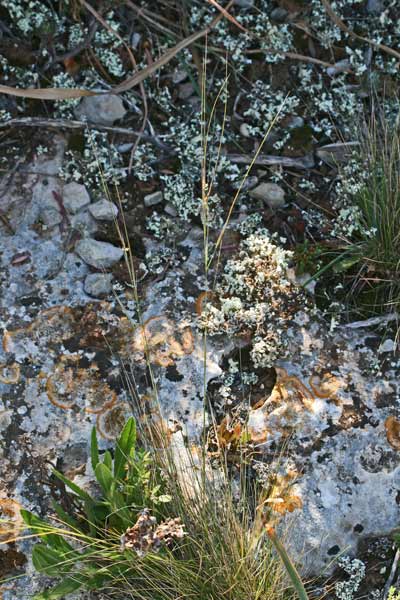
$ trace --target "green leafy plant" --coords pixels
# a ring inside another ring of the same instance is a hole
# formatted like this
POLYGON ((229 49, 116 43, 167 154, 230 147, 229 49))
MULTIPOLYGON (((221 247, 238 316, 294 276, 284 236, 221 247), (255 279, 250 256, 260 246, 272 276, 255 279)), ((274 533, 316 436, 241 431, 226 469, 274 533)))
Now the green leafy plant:
POLYGON ((102 591, 109 597, 137 600, 175 600, 179 598, 190 598, 194 600, 247 600, 252 597, 261 600, 307 600, 307 595, 295 568, 274 533, 273 540, 265 525, 266 516, 254 511, 258 493, 246 478, 238 491, 233 492, 232 482, 219 471, 217 476, 197 469, 190 451, 182 446, 178 460, 171 448, 164 448, 151 455, 137 448, 135 421, 130 418, 117 441, 113 454, 107 450, 101 457, 98 449, 96 433, 92 432, 91 459, 100 494, 93 496, 60 473, 55 473, 70 491, 71 511, 67 512, 59 504, 53 504, 57 517, 54 523, 47 522, 23 509, 22 515, 31 532, 41 540, 33 548, 32 559, 35 567, 41 574, 60 579, 53 587, 35 595, 34 600, 58 600, 80 589, 102 591), (182 471, 182 457, 187 451, 186 466, 182 471), (189 466, 191 475, 185 470, 189 466))
POLYGON ((112 559, 120 555, 121 537, 128 529, 134 525, 142 511, 150 507, 155 509, 170 501, 170 497, 163 493, 163 484, 151 462, 151 458, 148 452, 136 448, 136 427, 134 418, 129 418, 116 443, 114 456, 107 450, 101 457, 98 448, 96 429, 92 430, 91 447, 91 462, 99 489, 99 496, 93 496, 56 470, 55 474, 71 492, 73 515, 65 511, 60 504, 52 503, 59 523, 55 527, 25 509, 21 511, 22 517, 33 533, 39 536, 41 541, 34 546, 32 554, 33 563, 38 572, 51 576, 63 576, 63 580, 51 590, 36 595, 34 599, 41 600, 59 598, 82 587, 93 589, 100 587, 108 580, 125 573, 130 567, 130 559, 112 564, 112 559))
POLYGON ((400 600, 400 591, 396 590, 394 587, 390 587, 388 595, 387 600, 400 600))

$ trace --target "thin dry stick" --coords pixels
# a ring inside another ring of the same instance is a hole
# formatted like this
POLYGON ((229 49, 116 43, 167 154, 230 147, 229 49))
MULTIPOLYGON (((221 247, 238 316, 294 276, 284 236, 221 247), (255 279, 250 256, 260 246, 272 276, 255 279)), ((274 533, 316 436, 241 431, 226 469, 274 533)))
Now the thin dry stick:
MULTIPOLYGON (((326 68, 330 68, 334 67, 334 64, 319 59, 304 55, 292 52, 280 52, 284 57, 292 59, 319 65, 326 68)), ((265 53, 272 52, 272 49, 259 48, 253 49, 245 50, 245 54, 251 55, 254 54, 265 53)), ((346 69, 346 71, 350 72, 350 69, 346 69)))
POLYGON ((170 26, 172 25, 168 20, 163 18, 162 16, 158 14, 157 17, 158 20, 153 19, 150 12, 144 8, 136 6, 131 0, 125 0, 125 2, 136 14, 140 18, 141 18, 148 23, 153 27, 158 30, 165 34, 169 35, 173 37, 178 37, 177 34, 170 29, 160 24, 160 20, 166 23, 170 26))
MULTIPOLYGON (((117 94, 127 91, 138 85, 159 69, 165 65, 181 51, 203 37, 212 30, 215 25, 224 17, 221 13, 204 29, 196 32, 181 41, 162 55, 159 59, 115 87, 105 91, 100 91, 88 90, 80 88, 25 88, 27 89, 15 88, 10 86, 0 85, 0 92, 9 95, 28 98, 44 100, 57 100, 79 98, 86 96, 117 94)), ((233 4, 233 0, 227 5, 227 9, 233 4)))
POLYGON ((214 0, 207 0, 207 1, 220 11, 222 15, 245 33, 248 33, 247 29, 240 24, 228 11, 228 10, 223 7, 214 0))
POLYGON ((391 55, 400 60, 400 53, 393 49, 383 44, 378 43, 365 37, 359 35, 347 27, 347 26, 341 19, 334 11, 328 0, 321 0, 329 16, 336 26, 353 38, 362 41, 391 55))
POLYGON ((15 127, 39 127, 51 129, 93 129, 109 133, 121 135, 128 137, 142 137, 164 150, 170 153, 174 153, 173 149, 169 147, 154 136, 143 134, 141 132, 122 127, 110 126, 106 126, 95 123, 75 120, 57 119, 49 119, 38 117, 24 117, 11 119, 5 122, 0 122, 0 130, 15 127))

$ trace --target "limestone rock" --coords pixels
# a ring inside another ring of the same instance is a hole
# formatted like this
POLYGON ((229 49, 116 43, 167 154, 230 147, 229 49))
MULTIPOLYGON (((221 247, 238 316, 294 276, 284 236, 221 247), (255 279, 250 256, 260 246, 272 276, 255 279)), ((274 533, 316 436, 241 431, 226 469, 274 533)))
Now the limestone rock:
POLYGON ((240 7, 241 8, 252 8, 254 5, 254 0, 235 0, 234 3, 235 5, 240 7))
POLYGON ((144 204, 146 207, 150 207, 154 205, 156 205, 162 202, 163 198, 163 193, 160 191, 156 191, 150 194, 149 194, 144 197, 144 204))
POLYGON ((263 182, 249 192, 250 197, 258 200, 262 200, 266 204, 272 209, 281 208, 285 203, 285 193, 283 189, 278 185, 274 183, 268 182, 263 182))
POLYGON ((89 206, 89 211, 95 219, 105 221, 113 221, 118 214, 118 207, 113 203, 105 199, 103 199, 94 203, 89 206))
POLYGON ((379 353, 382 353, 395 352, 397 345, 395 341, 391 339, 386 339, 380 346, 378 350, 379 353))
POLYGON ((74 112, 79 119, 86 119, 91 122, 108 126, 113 125, 114 122, 123 118, 126 113, 123 103, 120 97, 116 95, 100 95, 98 96, 84 97, 74 112))
POLYGON ((90 204, 90 198, 85 186, 75 182, 72 182, 64 186, 63 191, 63 203, 66 210, 71 214, 75 214, 85 207, 90 204))
POLYGON ((164 209, 167 214, 175 218, 176 217, 178 216, 178 213, 176 209, 171 203, 167 203, 164 209))
POLYGON ((84 289, 87 294, 93 297, 102 297, 107 295, 111 292, 112 288, 112 282, 113 276, 109 273, 90 273, 86 278, 84 284, 84 289))
POLYGON ((250 138, 251 136, 249 129, 249 125, 247 123, 243 122, 244 123, 241 123, 239 130, 241 135, 246 138, 250 138))
POLYGON ((79 241, 76 245, 75 250, 82 260, 91 266, 98 269, 109 268, 119 261, 123 255, 123 250, 107 242, 96 241, 96 240, 90 238, 86 238, 79 241))

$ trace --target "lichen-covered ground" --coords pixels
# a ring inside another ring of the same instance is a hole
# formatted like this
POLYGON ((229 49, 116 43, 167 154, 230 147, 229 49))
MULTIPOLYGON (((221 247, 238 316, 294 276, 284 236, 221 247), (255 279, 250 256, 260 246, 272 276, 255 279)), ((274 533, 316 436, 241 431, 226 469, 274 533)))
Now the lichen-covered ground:
POLYGON ((118 94, 52 101, 0 94, 0 323, 2 331, 0 354, 0 515, 14 523, 0 527, 0 576, 4 600, 25 599, 43 584, 33 576, 28 542, 9 542, 21 529, 19 505, 46 515, 51 497, 64 493, 50 472, 55 465, 75 481, 87 485, 92 473, 86 458, 91 427, 95 424, 104 448, 110 445, 129 414, 141 412, 157 420, 159 402, 166 432, 196 445, 202 438, 204 423, 208 430, 210 456, 222 447, 230 457, 234 476, 237 446, 244 443, 252 458, 253 475, 275 489, 269 503, 288 533, 287 543, 304 576, 316 576, 315 597, 382 600, 395 552, 391 535, 400 524, 400 366, 393 310, 373 315, 355 311, 343 294, 343 281, 335 275, 325 287, 311 279, 321 252, 358 232, 362 226, 352 198, 367 175, 351 151, 357 146, 357 130, 376 99, 389 124, 398 122, 400 11, 397 0, 264 0, 238 0, 228 7, 233 20, 201 0, 80 4, 72 0, 55 2, 0 0, 0 84, 14 88, 62 88, 107 91, 125 82, 118 94), (177 42, 210 25, 210 31, 163 62, 154 66, 177 42), (152 72, 132 88, 131 75, 142 68, 152 72), (218 427, 213 433, 210 414, 218 427))

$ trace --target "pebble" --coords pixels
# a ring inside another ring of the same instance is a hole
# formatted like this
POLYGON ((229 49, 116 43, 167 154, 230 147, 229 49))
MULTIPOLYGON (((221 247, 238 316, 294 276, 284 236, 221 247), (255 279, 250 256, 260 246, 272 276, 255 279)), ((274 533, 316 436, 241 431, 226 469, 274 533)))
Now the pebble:
POLYGON ((302 117, 298 116, 292 116, 294 117, 290 117, 286 125, 286 127, 290 130, 300 128, 304 126, 304 120, 302 117))
POLYGON ((251 136, 249 129, 249 125, 247 123, 243 122, 240 126, 239 131, 242 136, 246 138, 250 138, 251 136))
POLYGON ((254 5, 254 0, 234 0, 234 3, 235 5, 240 7, 241 8, 252 8, 254 5))
POLYGON ((327 73, 330 77, 334 77, 336 75, 340 73, 345 72, 350 69, 351 65, 349 59, 344 59, 340 61, 339 61, 332 66, 326 69, 327 73))
POLYGON ((102 242, 89 238, 85 238, 77 242, 75 247, 75 251, 85 263, 97 269, 108 268, 112 266, 122 258, 123 254, 123 250, 107 242, 102 242))
POLYGON ((261 200, 268 205, 271 209, 275 209, 280 208, 285 204, 285 193, 282 187, 281 187, 275 183, 265 182, 260 184, 249 192, 250 197, 255 198, 253 199, 261 200))
POLYGON ((135 49, 137 49, 141 40, 142 36, 143 35, 137 32, 134 32, 131 36, 130 42, 132 47, 135 49))
POLYGON ((53 208, 43 207, 40 213, 40 217, 41 221, 46 227, 50 228, 60 224, 63 220, 61 213, 57 209, 53 208))
POLYGON ((317 157, 330 166, 337 167, 338 163, 346 162, 351 156, 354 150, 358 147, 359 143, 357 142, 347 142, 341 143, 337 143, 329 144, 316 149, 315 153, 317 157))
POLYGON ((271 20, 277 23, 283 23, 286 19, 288 15, 288 11, 282 8, 278 7, 271 11, 271 20))
POLYGON ((63 191, 63 203, 66 210, 71 214, 75 214, 85 207, 90 204, 90 198, 88 193, 84 185, 79 184, 75 182, 72 182, 64 186, 63 191))
POLYGON ((384 7, 382 0, 368 0, 367 5, 367 10, 369 13, 373 13, 377 14, 383 11, 384 7))
POLYGON ((186 80, 188 76, 188 75, 187 71, 183 69, 177 69, 173 72, 172 77, 172 82, 175 84, 179 84, 186 80))
POLYGON ((89 206, 89 211, 95 219, 103 221, 113 221, 117 217, 118 213, 118 207, 113 203, 105 199, 102 199, 94 203, 89 206))
POLYGON ((144 204, 146 207, 150 207, 154 205, 156 205, 162 202, 163 198, 163 194, 161 191, 157 191, 152 193, 145 196, 144 199, 144 204))
POLYGON ((396 349, 396 343, 394 340, 390 339, 386 339, 380 346, 378 350, 378 353, 383 353, 394 352, 396 349))
POLYGON ((89 295, 93 297, 102 297, 107 295, 111 292, 112 288, 112 284, 113 276, 111 273, 92 273, 88 274, 84 282, 84 291, 89 295))
POLYGON ((194 88, 191 82, 186 82, 188 83, 183 83, 178 86, 179 90, 178 95, 179 99, 186 100, 192 96, 194 92, 194 88))
POLYGON ((173 217, 177 217, 178 215, 178 213, 176 209, 171 203, 167 203, 164 208, 164 211, 169 215, 173 217))
POLYGON ((81 119, 84 118, 91 122, 108 126, 113 125, 114 122, 123 118, 126 113, 123 103, 120 97, 116 95, 101 95, 83 98, 75 111, 76 116, 81 119))
POLYGON ((259 180, 257 176, 253 175, 251 175, 246 178, 243 183, 243 177, 238 180, 232 183, 232 188, 238 190, 240 187, 241 191, 247 191, 256 186, 259 180))

